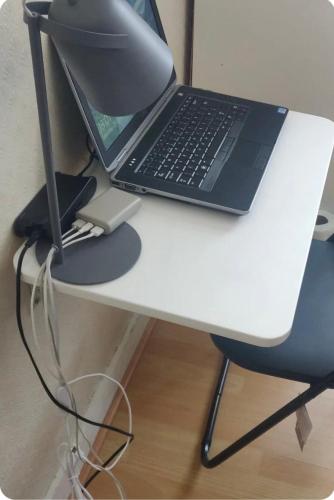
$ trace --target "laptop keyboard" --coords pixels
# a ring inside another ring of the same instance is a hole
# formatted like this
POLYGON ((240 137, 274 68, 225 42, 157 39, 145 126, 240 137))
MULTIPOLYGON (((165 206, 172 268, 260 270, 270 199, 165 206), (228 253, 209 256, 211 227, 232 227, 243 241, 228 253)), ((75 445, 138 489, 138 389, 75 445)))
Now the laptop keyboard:
POLYGON ((246 120, 249 109, 246 105, 238 105, 227 102, 193 96, 188 96, 183 102, 143 162, 135 171, 140 174, 184 186, 211 191, 224 165, 228 160, 237 139, 246 120))

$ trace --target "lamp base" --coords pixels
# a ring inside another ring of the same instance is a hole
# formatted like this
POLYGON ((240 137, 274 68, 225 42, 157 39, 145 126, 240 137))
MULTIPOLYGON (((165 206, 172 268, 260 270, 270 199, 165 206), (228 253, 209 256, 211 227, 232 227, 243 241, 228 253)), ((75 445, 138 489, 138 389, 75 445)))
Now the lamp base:
MULTIPOLYGON (((139 257, 141 252, 141 240, 137 232, 129 225, 124 223, 111 234, 86 240, 68 247, 64 251, 64 262, 61 264, 53 264, 52 269, 52 276, 56 279, 66 283, 77 285, 93 285, 100 284, 118 279, 132 269, 139 257)), ((42 239, 36 246, 36 256, 40 265, 44 263, 50 250, 50 241, 42 239)))

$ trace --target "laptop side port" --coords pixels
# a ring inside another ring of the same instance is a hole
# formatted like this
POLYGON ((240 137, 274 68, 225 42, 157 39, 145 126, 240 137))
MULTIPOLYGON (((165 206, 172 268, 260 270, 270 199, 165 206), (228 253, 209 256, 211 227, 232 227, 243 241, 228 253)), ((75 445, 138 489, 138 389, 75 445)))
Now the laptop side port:
POLYGON ((124 189, 126 189, 128 191, 137 192, 137 187, 133 185, 129 184, 125 183, 127 184, 124 184, 124 189))
POLYGON ((112 180, 112 185, 114 185, 116 187, 123 188, 124 184, 118 181, 114 180, 112 180))
POLYGON ((127 191, 132 192, 143 194, 147 193, 147 189, 143 188, 133 185, 115 180, 112 180, 112 184, 116 187, 123 189, 127 191))

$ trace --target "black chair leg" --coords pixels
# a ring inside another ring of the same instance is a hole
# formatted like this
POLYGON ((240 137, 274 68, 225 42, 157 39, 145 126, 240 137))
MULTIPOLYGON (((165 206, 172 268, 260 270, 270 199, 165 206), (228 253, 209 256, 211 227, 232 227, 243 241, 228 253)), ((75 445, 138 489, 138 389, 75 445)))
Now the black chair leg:
POLYGON ((210 408, 209 415, 205 432, 202 442, 202 461, 205 466, 204 461, 207 456, 210 450, 211 445, 217 417, 219 411, 220 403, 224 388, 230 364, 230 360, 224 356, 223 361, 218 378, 216 387, 210 408))
POLYGON ((209 454, 218 411, 230 361, 229 359, 225 358, 220 372, 216 389, 209 413, 208 421, 201 448, 201 455, 202 465, 209 469, 218 466, 259 437, 289 416, 294 413, 298 409, 316 397, 327 389, 330 378, 333 379, 333 374, 322 381, 312 386, 262 422, 225 449, 210 459, 209 454))

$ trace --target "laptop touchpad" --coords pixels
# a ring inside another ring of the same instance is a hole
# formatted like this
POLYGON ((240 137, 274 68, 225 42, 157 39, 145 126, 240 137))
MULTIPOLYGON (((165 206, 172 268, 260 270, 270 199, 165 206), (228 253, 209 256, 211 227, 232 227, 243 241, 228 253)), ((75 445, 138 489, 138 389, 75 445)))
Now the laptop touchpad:
POLYGON ((261 149, 261 145, 255 142, 239 139, 239 140, 234 150, 231 158, 238 166, 246 168, 250 168, 256 166, 255 163, 261 149))
POLYGON ((271 155, 273 148, 267 145, 262 145, 251 141, 241 140, 240 143, 236 148, 233 155, 233 160, 239 165, 246 168, 255 168, 264 171, 267 165, 271 155))

